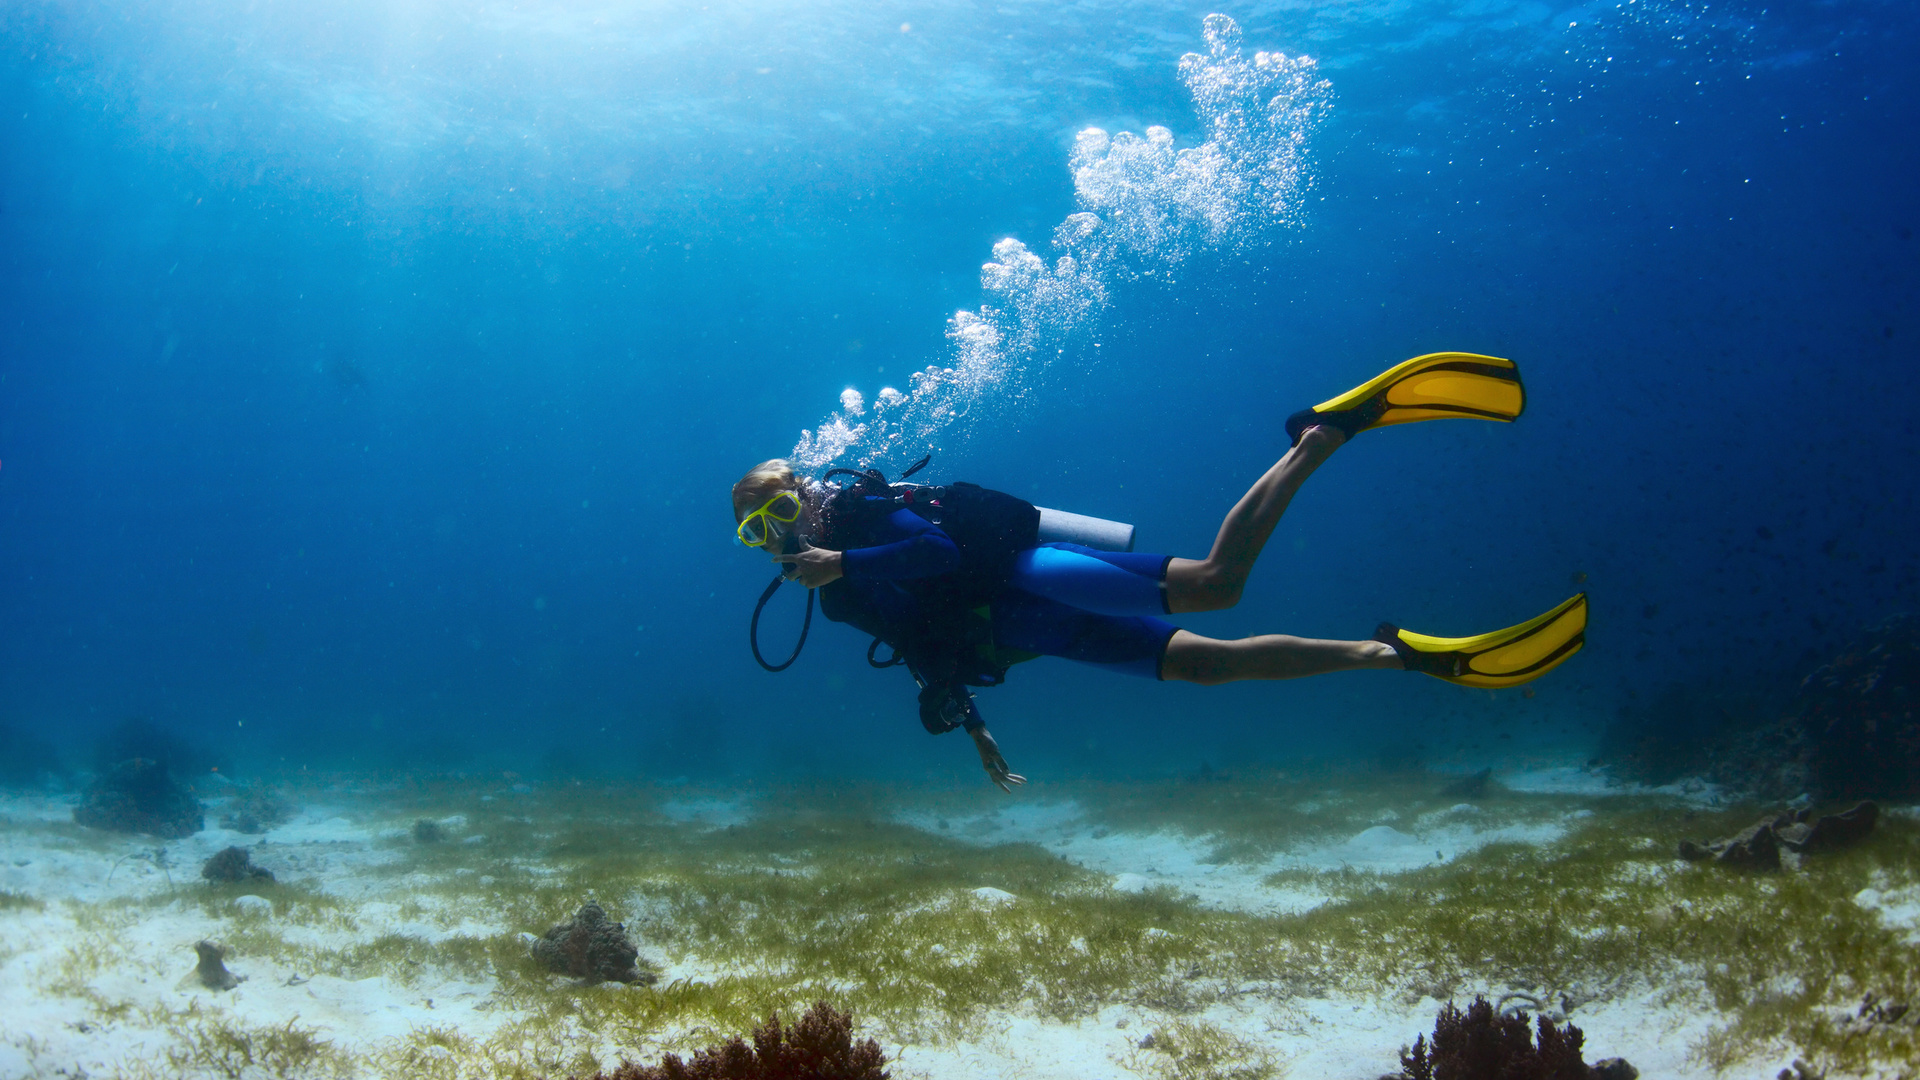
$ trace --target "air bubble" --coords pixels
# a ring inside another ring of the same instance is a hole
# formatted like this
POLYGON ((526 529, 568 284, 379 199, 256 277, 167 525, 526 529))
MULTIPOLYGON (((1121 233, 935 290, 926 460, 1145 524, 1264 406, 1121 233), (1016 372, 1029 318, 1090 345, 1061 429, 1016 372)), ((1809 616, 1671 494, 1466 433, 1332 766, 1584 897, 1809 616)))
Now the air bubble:
POLYGON ((914 375, 905 393, 881 391, 868 418, 858 391, 843 391, 840 410, 814 431, 804 433, 790 456, 802 471, 818 471, 851 454, 862 468, 931 443, 961 419, 991 419, 1016 400, 1030 399, 1034 381, 1075 332, 1095 322, 1109 303, 1111 283, 1163 275, 1200 251, 1241 251, 1276 228, 1297 225, 1310 179, 1307 142, 1330 108, 1333 92, 1312 58, 1273 51, 1242 55, 1240 27, 1229 16, 1214 14, 1202 24, 1208 52, 1184 55, 1178 68, 1209 138, 1198 146, 1179 149, 1169 128, 1149 125, 1143 136, 1088 127, 1077 134, 1069 159, 1078 209, 1054 228, 1050 261, 1014 237, 1000 240, 980 272, 985 301, 978 309, 955 312, 946 326, 952 366, 914 375))

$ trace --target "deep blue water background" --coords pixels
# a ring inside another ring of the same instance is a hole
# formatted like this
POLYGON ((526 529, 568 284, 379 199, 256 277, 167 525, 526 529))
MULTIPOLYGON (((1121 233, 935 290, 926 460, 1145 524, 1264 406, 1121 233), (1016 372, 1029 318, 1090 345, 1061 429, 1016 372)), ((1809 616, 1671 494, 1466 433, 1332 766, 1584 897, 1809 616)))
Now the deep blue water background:
MULTIPOLYGON (((1197 632, 1365 636, 1381 617, 1442 634, 1518 622, 1585 586, 1594 594, 1589 649, 1523 698, 1374 673, 1217 689, 1144 685, 1054 661, 1027 666, 981 702, 1016 767, 1040 777, 1117 776, 1313 755, 1474 763, 1551 746, 1582 752, 1610 721, 1686 686, 1694 712, 1777 713, 1804 672, 1870 621, 1920 602, 1914 543, 1920 121, 1914 9, 1901 3, 1544 5, 782 4, 279 4, 196 2, 9 5, 0 29, 0 720, 58 743, 75 762, 98 731, 136 714, 193 736, 240 764, 632 770, 652 775, 976 775, 969 747, 920 733, 904 675, 866 671, 854 632, 824 624, 792 672, 765 676, 746 653, 745 616, 770 569, 730 541, 726 485, 829 412, 843 386, 877 387, 945 356, 945 317, 981 302, 977 269, 999 237, 1042 243, 1074 203, 1065 155, 1078 128, 1170 126, 1184 145, 1203 138, 1174 68, 1212 9, 1239 19, 1249 46, 1318 56, 1338 103, 1317 135, 1306 223, 1240 254, 1197 257, 1174 283, 1122 282, 1094 332, 1023 405, 942 439, 933 473, 1139 524, 1142 549, 1203 554, 1223 511, 1284 447, 1280 418, 1412 354, 1454 348, 1517 358, 1531 394, 1520 424, 1424 424, 1367 436, 1336 457, 1295 503, 1238 610, 1185 620, 1197 632)), ((768 631, 778 649, 799 606, 786 595, 768 631)))

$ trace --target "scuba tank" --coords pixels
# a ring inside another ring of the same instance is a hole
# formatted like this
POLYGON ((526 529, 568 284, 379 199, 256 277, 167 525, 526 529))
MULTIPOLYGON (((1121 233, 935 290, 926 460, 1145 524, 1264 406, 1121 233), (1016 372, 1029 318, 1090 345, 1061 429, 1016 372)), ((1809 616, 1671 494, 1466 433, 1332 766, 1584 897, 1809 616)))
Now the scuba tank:
POLYGON ((1085 515, 1038 506, 1040 516, 1038 537, 1041 543, 1056 542, 1067 542, 1098 550, 1117 552, 1131 552, 1134 546, 1135 529, 1133 525, 1085 515))

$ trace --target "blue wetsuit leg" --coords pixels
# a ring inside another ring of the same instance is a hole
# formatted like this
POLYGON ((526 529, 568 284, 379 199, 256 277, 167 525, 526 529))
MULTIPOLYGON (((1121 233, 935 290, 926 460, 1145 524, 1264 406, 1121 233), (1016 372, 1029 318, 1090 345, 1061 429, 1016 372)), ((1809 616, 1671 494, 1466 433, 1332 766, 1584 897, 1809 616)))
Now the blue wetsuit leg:
POLYGON ((1164 583, 1170 555, 1107 552, 1068 543, 1048 543, 1018 553, 1009 583, 1012 587, 1083 611, 1118 616, 1162 615, 1168 613, 1164 583))
POLYGON ((1121 673, 1161 679, 1161 663, 1167 644, 1178 628, 1163 620, 1146 616, 1122 616, 1088 611, 1016 588, 1005 588, 990 604, 993 640, 997 646, 1075 660, 1121 673))

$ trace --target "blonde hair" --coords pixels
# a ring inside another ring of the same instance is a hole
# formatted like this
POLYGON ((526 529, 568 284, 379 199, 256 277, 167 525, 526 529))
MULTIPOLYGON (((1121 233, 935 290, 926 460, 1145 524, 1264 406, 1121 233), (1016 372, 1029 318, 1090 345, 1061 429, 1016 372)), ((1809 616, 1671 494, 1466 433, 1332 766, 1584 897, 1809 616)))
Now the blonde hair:
POLYGON ((732 488, 732 500, 737 521, 742 515, 739 507, 746 505, 751 509, 765 503, 780 491, 791 490, 804 495, 804 483, 795 473, 789 461, 785 459, 769 459, 750 469, 732 488))

